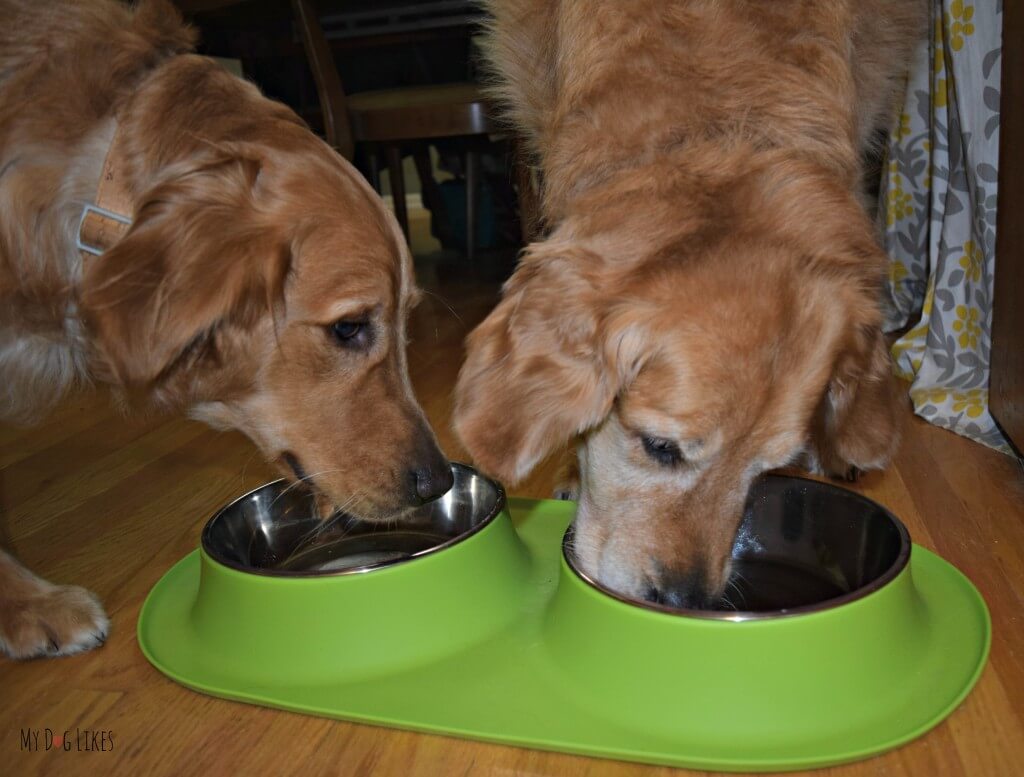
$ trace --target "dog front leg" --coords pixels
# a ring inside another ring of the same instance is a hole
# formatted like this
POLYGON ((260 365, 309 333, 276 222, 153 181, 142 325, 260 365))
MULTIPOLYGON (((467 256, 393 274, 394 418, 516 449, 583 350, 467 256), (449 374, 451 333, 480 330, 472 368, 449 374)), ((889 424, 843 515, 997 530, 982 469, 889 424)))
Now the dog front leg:
POLYGON ((70 655, 89 650, 103 644, 109 631, 109 621, 100 603, 92 593, 81 587, 56 585, 37 576, 4 551, 0 549, 0 650, 12 658, 19 659, 70 655))

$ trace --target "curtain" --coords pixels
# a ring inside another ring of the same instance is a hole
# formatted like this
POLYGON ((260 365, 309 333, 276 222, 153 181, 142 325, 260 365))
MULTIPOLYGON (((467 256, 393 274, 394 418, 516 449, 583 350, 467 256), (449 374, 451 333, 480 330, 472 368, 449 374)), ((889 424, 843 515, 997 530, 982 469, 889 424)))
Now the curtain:
POLYGON ((999 124, 1002 1, 998 0, 932 0, 930 40, 920 46, 909 71, 903 109, 890 133, 882 178, 884 242, 891 259, 886 316, 889 332, 910 327, 891 348, 899 374, 912 383, 910 393, 915 412, 929 421, 1007 453, 1012 453, 990 414, 988 404, 990 338, 994 273, 999 124))

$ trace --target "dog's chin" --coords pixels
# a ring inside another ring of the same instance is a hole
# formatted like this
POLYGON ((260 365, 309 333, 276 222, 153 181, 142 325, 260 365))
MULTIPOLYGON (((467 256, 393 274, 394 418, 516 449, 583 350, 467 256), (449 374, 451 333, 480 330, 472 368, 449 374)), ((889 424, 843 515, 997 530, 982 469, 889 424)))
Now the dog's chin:
POLYGON ((596 575, 589 576, 598 584, 622 597, 637 600, 643 600, 647 592, 651 587, 647 577, 626 565, 620 565, 612 563, 597 571, 596 575))
POLYGON ((577 529, 572 550, 575 567, 589 580, 626 598, 642 598, 647 586, 645 576, 633 565, 618 562, 613 554, 606 553, 604 544, 591 533, 577 529))
POLYGON ((576 521, 572 549, 576 568, 589 580, 621 597, 640 601, 645 599, 653 585, 648 562, 635 551, 629 552, 623 545, 624 534, 589 516, 589 504, 581 502, 576 521))
POLYGON ((309 492, 313 498, 317 517, 324 521, 339 512, 350 518, 367 523, 393 523, 409 515, 417 507, 400 502, 395 503, 361 491, 353 492, 347 489, 339 490, 331 488, 331 484, 307 473, 297 456, 288 451, 277 457, 275 461, 279 470, 289 483, 289 488, 299 488, 309 492))
POLYGON ((362 494, 355 494, 350 491, 333 489, 330 484, 308 473, 299 457, 290 451, 284 451, 273 460, 278 469, 289 483, 289 488, 295 488, 307 491, 313 498, 316 514, 319 519, 325 520, 340 512, 351 518, 367 522, 380 522, 393 518, 396 511, 387 509, 376 504, 362 494))

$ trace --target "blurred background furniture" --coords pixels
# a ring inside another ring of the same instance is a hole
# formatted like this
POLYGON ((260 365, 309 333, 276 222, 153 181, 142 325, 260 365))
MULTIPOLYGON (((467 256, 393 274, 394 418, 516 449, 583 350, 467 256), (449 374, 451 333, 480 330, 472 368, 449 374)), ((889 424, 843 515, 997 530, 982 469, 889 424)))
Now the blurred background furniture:
POLYGON ((289 104, 342 155, 354 162, 389 203, 418 255, 427 250, 424 238, 445 254, 465 254, 470 268, 507 274, 514 262, 514 253, 533 232, 536 219, 528 171, 515 163, 514 140, 493 121, 476 79, 477 54, 473 41, 485 12, 472 0, 278 0, 179 0, 178 4, 201 30, 201 53, 238 59, 246 75, 270 96, 289 104))
POLYGON ((463 173, 465 182, 465 249, 470 262, 474 259, 478 203, 479 151, 476 139, 488 136, 494 129, 479 87, 469 81, 367 91, 347 98, 324 31, 324 25, 341 24, 341 35, 395 34, 403 31, 436 29, 438 25, 475 21, 472 3, 457 0, 406 7, 406 18, 396 11, 382 20, 377 12, 319 18, 312 0, 291 0, 292 9, 317 89, 324 118, 325 138, 343 155, 353 160, 356 144, 368 144, 365 150, 370 180, 376 191, 381 191, 379 173, 381 156, 386 162, 395 214, 408 240, 409 228, 402 158, 405 153, 413 154, 425 205, 434 214, 442 231, 451 229, 444 201, 433 175, 426 141, 439 138, 462 138, 465 142, 463 173), (466 12, 452 18, 451 10, 466 12), (360 21, 369 21, 370 27, 360 25, 360 21))

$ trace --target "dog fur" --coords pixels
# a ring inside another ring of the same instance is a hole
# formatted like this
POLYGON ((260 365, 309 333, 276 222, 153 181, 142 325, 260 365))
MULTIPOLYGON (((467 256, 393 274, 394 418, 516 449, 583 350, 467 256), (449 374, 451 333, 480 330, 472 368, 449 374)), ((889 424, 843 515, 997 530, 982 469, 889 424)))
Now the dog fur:
MULTIPOLYGON (((192 53, 193 35, 170 3, 153 0, 132 8, 107 0, 39 3, 32 0, 0 0, 0 416, 12 422, 36 421, 72 390, 95 382, 111 385, 128 409, 179 412, 247 434, 288 477, 306 480, 328 502, 367 520, 383 519, 448 488, 452 475, 409 385, 405 355, 405 319, 417 296, 409 251, 394 219, 364 180, 284 106, 264 98, 255 87, 192 53), (134 220, 128 233, 103 255, 82 260, 74 241, 82 205, 92 201, 115 128, 134 220)), ((52 586, 0 553, 0 648, 15 657, 72 653, 103 641, 108 624, 96 599, 82 589, 52 586)))
POLYGON ((839 475, 887 466, 898 442, 899 396, 882 333, 879 299, 888 264, 862 200, 862 157, 875 131, 889 119, 925 14, 921 0, 689 0, 674 2, 655 0, 494 0, 487 53, 496 76, 495 93, 525 141, 542 176, 542 210, 549 234, 527 248, 497 307, 470 336, 456 392, 456 431, 482 468, 512 482, 523 477, 544 457, 577 434, 580 487, 575 551, 585 573, 622 593, 676 606, 709 607, 720 602, 730 573, 730 554, 751 481, 765 471, 803 460, 811 469, 839 475))

